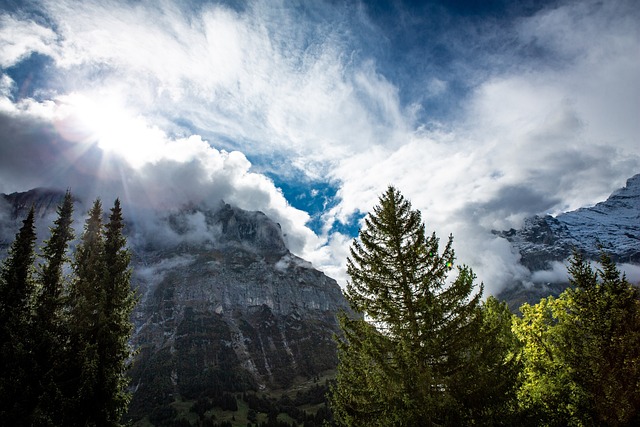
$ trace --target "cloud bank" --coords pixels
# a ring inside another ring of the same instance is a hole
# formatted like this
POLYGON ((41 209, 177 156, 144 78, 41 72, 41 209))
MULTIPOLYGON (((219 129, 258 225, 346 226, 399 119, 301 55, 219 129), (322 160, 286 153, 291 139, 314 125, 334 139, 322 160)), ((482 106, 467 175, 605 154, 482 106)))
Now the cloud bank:
POLYGON ((398 3, 389 18, 367 2, 340 5, 322 2, 301 6, 259 0, 238 6, 210 2, 180 6, 170 2, 89 2, 44 1, 33 7, 0 11, 0 192, 20 191, 39 186, 71 187, 85 196, 120 197, 132 205, 163 210, 190 203, 216 203, 221 199, 245 209, 263 211, 281 224, 291 250, 345 283, 344 265, 352 235, 338 230, 339 224, 351 224, 371 209, 388 184, 394 184, 421 210, 428 228, 444 238, 453 232, 459 261, 472 266, 491 294, 512 281, 531 278, 508 243, 491 235, 490 230, 517 227, 527 215, 565 211, 598 202, 640 170, 638 150, 640 98, 639 11, 632 0, 605 2, 556 2, 494 16, 462 17, 434 2, 417 11, 398 3), (321 213, 322 227, 309 229, 310 213, 294 208, 268 175, 296 181, 312 193, 314 182, 327 183, 337 189, 331 204, 321 213))

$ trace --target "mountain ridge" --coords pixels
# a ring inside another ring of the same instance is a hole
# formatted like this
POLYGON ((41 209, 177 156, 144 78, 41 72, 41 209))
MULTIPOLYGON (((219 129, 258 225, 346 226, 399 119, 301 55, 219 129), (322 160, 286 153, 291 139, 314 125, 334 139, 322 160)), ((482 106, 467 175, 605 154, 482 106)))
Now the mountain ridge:
POLYGON ((565 264, 575 249, 581 252, 587 259, 598 261, 602 251, 606 253, 618 264, 640 264, 640 173, 627 180, 625 186, 612 192, 608 198, 590 207, 585 207, 560 214, 554 217, 550 215, 538 215, 525 219, 523 226, 519 230, 492 231, 493 235, 506 239, 520 255, 520 263, 531 272, 530 280, 513 283, 505 288, 497 297, 507 301, 512 311, 517 312, 522 302, 537 303, 540 298, 559 294, 569 285, 567 275, 553 273, 558 263, 565 264), (542 274, 543 281, 533 280, 539 272, 552 274, 542 274))
MULTIPOLYGON (((339 311, 351 312, 337 282, 288 250, 280 226, 261 212, 243 210, 220 201, 212 206, 185 206, 147 219, 132 215, 136 220, 127 220, 126 233, 132 255, 132 285, 138 290, 139 302, 133 313, 134 332, 131 342, 138 352, 131 370, 133 397, 129 413, 133 420, 141 419, 160 407, 168 405, 176 399, 194 399, 223 392, 262 391, 287 388, 297 381, 308 381, 334 369, 337 365, 335 335, 340 333, 336 316, 339 311)), ((65 192, 48 189, 35 189, 29 192, 4 195, 2 223, 15 234, 19 222, 33 203, 39 213, 39 231, 56 217, 55 211, 65 192)), ((76 235, 84 221, 75 219, 76 235)), ((10 241, 6 238, 2 245, 7 248, 10 241)))
POLYGON ((591 207, 586 207, 554 216, 548 215, 540 216, 538 215, 525 219, 523 226, 517 230, 499 231, 493 230, 492 233, 507 240, 517 249, 521 256, 521 263, 532 271, 548 269, 552 261, 565 261, 575 249, 580 250, 590 259, 598 259, 601 249, 609 253, 616 262, 640 263, 640 173, 627 180, 626 186, 615 191, 605 200, 591 207))

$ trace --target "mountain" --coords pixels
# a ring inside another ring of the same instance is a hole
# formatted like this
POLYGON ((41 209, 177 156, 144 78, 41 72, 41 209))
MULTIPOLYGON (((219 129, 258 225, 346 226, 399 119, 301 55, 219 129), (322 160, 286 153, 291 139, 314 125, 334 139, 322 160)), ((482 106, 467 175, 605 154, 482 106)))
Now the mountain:
MULTIPOLYGON (((0 194, 0 258, 3 258, 8 248, 12 243, 16 233, 21 225, 29 210, 33 206, 35 210, 36 225, 40 225, 40 231, 45 230, 47 226, 51 225, 56 215, 57 206, 61 203, 64 197, 64 192, 56 189, 42 188, 38 188, 23 192, 17 192, 10 194, 0 194)), ((46 237, 41 232, 39 236, 39 243, 46 237)))
MULTIPOLYGON (((561 214, 554 217, 549 215, 527 218, 522 228, 505 231, 492 231, 497 235, 508 240, 521 255, 521 263, 532 272, 552 269, 554 262, 565 262, 575 249, 584 253, 588 259, 597 260, 600 254, 600 248, 609 254, 618 264, 625 263, 640 264, 640 173, 627 180, 626 186, 615 191, 604 201, 592 206, 561 214)), ((526 301, 537 301, 538 297, 560 292, 568 285, 566 280, 555 283, 540 283, 530 286, 514 285, 500 295, 515 304, 526 301)))
MULTIPOLYGON (((140 218, 127 224, 133 269, 132 284, 138 289, 139 301, 133 316, 135 328, 132 344, 138 351, 131 373, 134 394, 130 410, 131 419, 136 420, 165 408, 177 399, 219 398, 233 392, 259 392, 289 388, 293 385, 312 381, 335 369, 337 362, 334 334, 339 332, 336 315, 341 310, 350 311, 337 283, 288 250, 279 225, 260 212, 251 212, 221 203, 213 208, 186 207, 151 218, 140 218)), ((36 206, 40 235, 55 216, 55 208, 62 201, 63 193, 55 190, 36 189, 25 193, 16 193, 0 197, 0 227, 11 232, 1 242, 6 250, 30 205, 36 206)), ((79 217, 75 223, 77 236, 84 221, 79 217)))
MULTIPOLYGON (((261 213, 244 211, 224 204, 216 213, 207 212, 205 216, 209 225, 218 227, 221 233, 214 244, 182 245, 172 249, 137 253, 135 265, 139 266, 135 278, 141 290, 142 298, 135 315, 136 331, 133 342, 141 350, 132 377, 136 390, 131 412, 145 414, 160 402, 167 403, 176 395, 193 399, 217 389, 232 392, 288 388, 298 379, 312 378, 337 366, 336 351, 333 335, 338 332, 336 313, 349 308, 336 282, 313 268, 311 264, 291 254, 284 245, 280 227, 261 213)), ((173 224, 178 224, 183 213, 172 218, 173 224)))

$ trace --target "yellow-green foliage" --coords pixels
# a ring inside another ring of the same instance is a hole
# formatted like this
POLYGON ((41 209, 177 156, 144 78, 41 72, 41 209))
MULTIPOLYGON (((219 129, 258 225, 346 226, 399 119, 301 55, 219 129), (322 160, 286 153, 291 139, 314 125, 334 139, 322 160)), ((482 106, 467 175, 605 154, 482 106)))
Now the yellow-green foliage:
POLYGON ((545 298, 533 306, 526 304, 521 307, 522 317, 513 324, 513 331, 523 343, 522 356, 524 367, 521 375, 522 383, 518 396, 523 417, 534 420, 540 425, 634 425, 639 421, 640 395, 640 311, 639 292, 619 272, 610 258, 603 254, 601 259, 602 269, 594 272, 588 263, 577 253, 569 266, 572 286, 556 298, 545 298))

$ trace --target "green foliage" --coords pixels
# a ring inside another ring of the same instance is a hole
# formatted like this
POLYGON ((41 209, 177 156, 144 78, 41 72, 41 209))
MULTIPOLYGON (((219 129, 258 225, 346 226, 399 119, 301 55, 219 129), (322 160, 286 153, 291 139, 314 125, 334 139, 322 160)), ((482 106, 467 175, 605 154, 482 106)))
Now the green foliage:
POLYGON ((42 261, 37 263, 34 250, 35 239, 34 208, 30 211, 3 265, 0 283, 0 296, 2 375, 0 379, 0 397, 3 403, 0 413, 0 425, 74 426, 87 425, 118 426, 129 399, 125 372, 131 353, 128 344, 132 326, 129 319, 136 300, 130 286, 129 256, 122 231, 124 226, 119 201, 115 202, 108 224, 103 228, 101 203, 97 200, 89 214, 82 237, 75 254, 72 277, 68 280, 63 275, 64 266, 69 260, 67 251, 73 236, 72 223, 73 203, 68 191, 58 211, 58 217, 42 250, 42 261), (34 265, 39 265, 38 275, 34 274, 34 265))
POLYGON ((522 368, 522 363, 519 357, 521 344, 512 331, 512 324, 515 317, 509 310, 507 304, 491 296, 481 305, 482 325, 474 340, 469 343, 470 353, 475 356, 469 359, 470 363, 463 369, 454 374, 455 380, 451 382, 451 393, 466 414, 464 423, 469 425, 508 426, 518 424, 517 413, 517 391, 519 384, 517 379, 522 368))
POLYGON ((433 234, 427 238, 420 214, 394 187, 389 187, 365 222, 365 226, 352 246, 346 269, 351 279, 346 288, 346 296, 353 310, 363 314, 363 318, 355 319, 343 314, 339 319, 344 338, 338 342, 339 366, 337 380, 330 396, 336 422, 345 425, 415 426, 424 425, 498 424, 501 417, 514 403, 516 374, 520 366, 514 356, 515 341, 510 330, 511 317, 506 307, 492 300, 481 306, 482 284, 477 290, 474 284, 475 275, 468 266, 458 266, 455 278, 450 282, 455 260, 451 236, 441 253, 438 238, 433 234), (494 374, 503 369, 505 374, 494 374))
POLYGON ((104 416, 110 425, 118 422, 124 414, 130 399, 130 395, 126 390, 129 382, 126 373, 132 351, 128 343, 133 327, 130 317, 136 302, 135 294, 131 289, 130 281, 131 273, 129 266, 131 256, 129 251, 126 247, 126 239, 123 234, 124 224, 119 200, 116 199, 106 226, 105 235, 104 264, 105 269, 103 286, 106 294, 102 309, 105 322, 99 335, 100 361, 101 372, 99 379, 102 389, 100 394, 105 400, 104 407, 105 411, 104 416))
POLYGON ((33 279, 33 266, 35 258, 35 253, 34 249, 36 237, 34 220, 35 214, 34 208, 32 206, 9 251, 8 257, 5 261, 1 273, 2 303, 0 314, 4 322, 8 319, 20 320, 20 316, 24 316, 28 311, 35 289, 33 279), (15 308, 22 309, 22 313, 14 313, 15 308))
POLYGON ((129 318, 135 303, 135 296, 130 287, 129 252, 125 247, 126 241, 122 233, 124 225, 119 200, 115 201, 106 228, 102 223, 102 209, 100 201, 96 200, 89 214, 80 243, 76 249, 74 266, 75 280, 71 295, 71 350, 77 354, 74 379, 77 386, 77 393, 73 401, 74 423, 82 425, 118 425, 125 411, 130 398, 126 388, 128 382, 125 374, 131 351, 127 342, 132 330, 132 325, 129 318))
POLYGON ((43 264, 40 271, 40 282, 42 287, 37 304, 39 319, 40 323, 50 322, 58 324, 63 302, 63 290, 64 286, 62 273, 63 265, 69 261, 67 252, 69 243, 74 237, 72 226, 73 220, 73 200, 71 194, 67 190, 63 202, 57 209, 58 217, 54 222, 54 226, 50 230, 50 238, 46 241, 42 251, 43 264))
POLYGON ((569 267, 572 286, 556 298, 549 297, 532 306, 525 304, 521 309, 523 316, 514 326, 514 331, 524 343, 523 356, 525 367, 519 397, 525 415, 532 419, 540 420, 547 425, 635 425, 640 419, 640 307, 639 292, 620 273, 611 259, 604 252, 601 257, 602 269, 594 271, 582 255, 575 253, 569 267))
POLYGON ((339 342, 339 368, 336 382, 331 391, 331 401, 336 421, 342 425, 546 425, 550 426, 637 425, 640 421, 640 295, 605 253, 601 257, 601 269, 594 271, 581 254, 574 254, 569 267, 571 286, 557 298, 544 298, 536 305, 522 305, 522 319, 515 318, 504 304, 491 297, 480 304, 480 292, 473 294, 474 274, 468 267, 461 266, 455 279, 447 285, 454 259, 450 238, 442 253, 438 249, 438 239, 433 235, 426 237, 419 212, 414 211, 398 191, 390 187, 367 220, 358 240, 354 242, 347 266, 351 281, 347 287, 346 296, 354 310, 363 314, 361 319, 342 314, 339 319, 344 335, 339 342))

